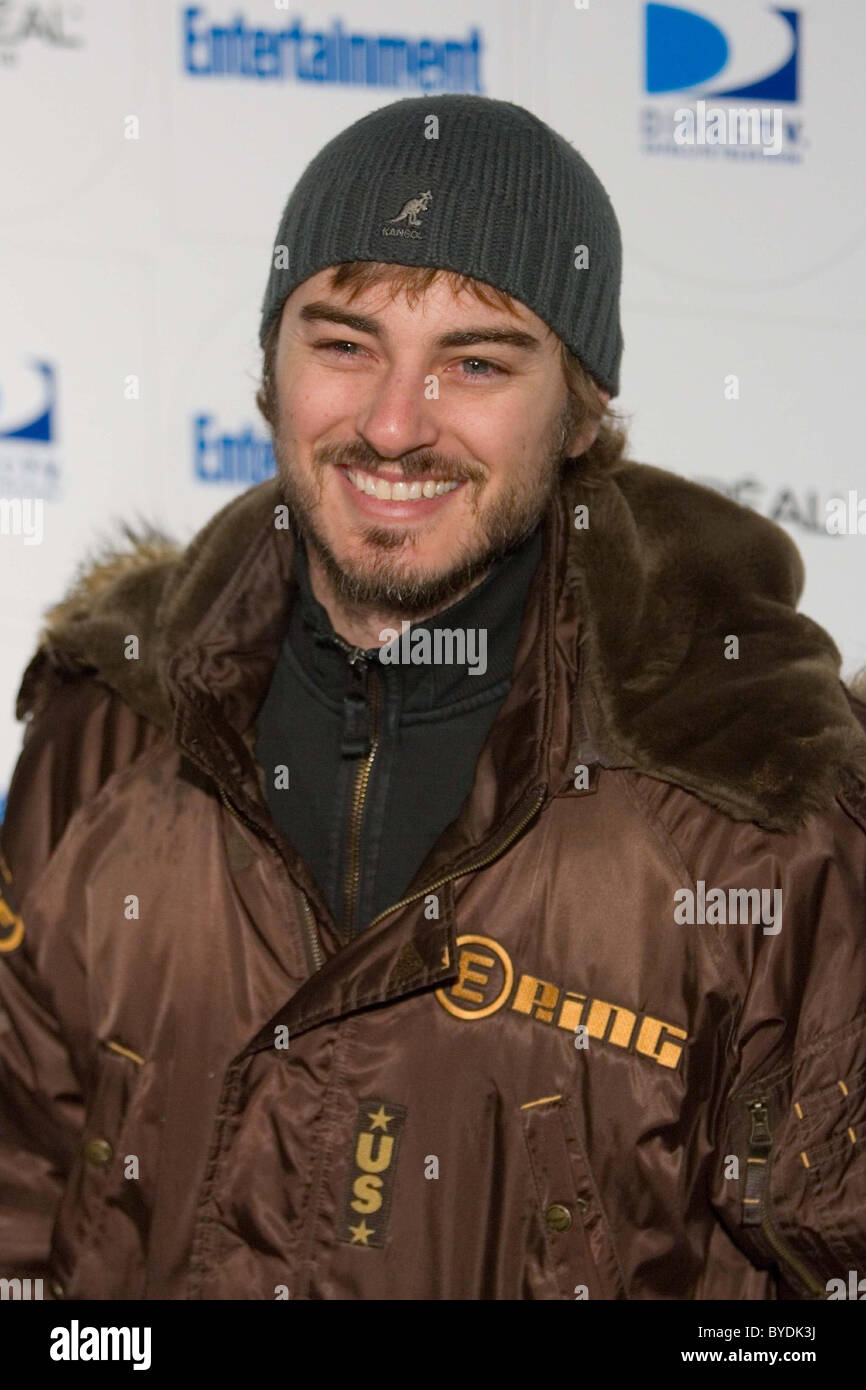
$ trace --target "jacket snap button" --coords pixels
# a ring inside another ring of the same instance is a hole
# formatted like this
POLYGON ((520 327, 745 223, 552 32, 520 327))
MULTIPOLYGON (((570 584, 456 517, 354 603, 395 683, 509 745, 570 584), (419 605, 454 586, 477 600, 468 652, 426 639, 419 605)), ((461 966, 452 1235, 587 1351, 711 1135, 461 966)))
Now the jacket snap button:
POLYGON ((56 1280, 51 1282, 50 1287, 53 1297, 58 1300, 62 1300, 65 1296, 65 1289, 63 1284, 56 1280))
POLYGON ((572 1224, 572 1213, 569 1207, 561 1203, 553 1203, 546 1209, 545 1220, 549 1229, 559 1232, 568 1230, 572 1224))
POLYGON ((87 1162, 95 1166, 105 1166, 110 1163, 113 1156, 113 1148, 107 1140, 100 1138, 95 1138, 87 1141, 84 1147, 84 1154, 87 1162))

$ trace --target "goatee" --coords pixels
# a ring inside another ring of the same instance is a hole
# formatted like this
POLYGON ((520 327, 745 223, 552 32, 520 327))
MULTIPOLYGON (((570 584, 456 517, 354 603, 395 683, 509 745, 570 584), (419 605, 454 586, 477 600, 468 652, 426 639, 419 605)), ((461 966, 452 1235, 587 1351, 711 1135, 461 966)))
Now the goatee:
POLYGON ((573 424, 573 410, 570 403, 557 423, 543 470, 529 488, 522 479, 516 481, 482 511, 478 504, 487 476, 477 465, 425 449, 400 460, 407 480, 432 475, 441 480, 464 482, 476 524, 445 572, 433 573, 412 566, 412 554, 425 531, 411 526, 363 526, 353 532, 370 558, 339 560, 317 526, 325 471, 332 465, 358 466, 374 474, 382 462, 364 440, 325 446, 314 455, 315 479, 307 480, 289 463, 278 428, 272 437, 280 483, 295 534, 316 554, 339 601, 357 611, 398 614, 410 619, 438 611, 470 589, 533 534, 551 499, 566 460, 562 453, 573 424))

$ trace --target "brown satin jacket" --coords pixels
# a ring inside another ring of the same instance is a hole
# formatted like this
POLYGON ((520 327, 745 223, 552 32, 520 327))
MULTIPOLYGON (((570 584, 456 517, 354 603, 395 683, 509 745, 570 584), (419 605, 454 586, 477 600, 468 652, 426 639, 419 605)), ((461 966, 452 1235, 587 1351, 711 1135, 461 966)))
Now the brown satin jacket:
POLYGON ((186 547, 129 532, 131 546, 91 565, 49 615, 20 687, 17 715, 28 720, 0 837, 0 1277, 44 1277, 46 1297, 96 1299, 755 1299, 827 1297, 829 1280, 866 1276, 866 714, 839 679, 840 656, 828 633, 796 611, 804 574, 797 548, 777 526, 711 491, 658 468, 625 461, 607 472, 569 474, 543 522, 544 552, 527 601, 510 690, 477 762, 471 793, 403 896, 352 940, 342 941, 308 869, 271 820, 254 751, 255 725, 292 604, 291 538, 275 479, 230 501, 186 547))

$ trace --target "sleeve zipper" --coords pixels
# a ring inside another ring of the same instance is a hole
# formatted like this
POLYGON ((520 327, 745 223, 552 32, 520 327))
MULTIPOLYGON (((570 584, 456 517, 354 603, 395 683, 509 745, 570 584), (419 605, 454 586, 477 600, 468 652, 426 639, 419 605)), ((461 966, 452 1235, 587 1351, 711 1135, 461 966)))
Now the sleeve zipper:
POLYGON ((818 1298, 826 1298, 826 1288, 790 1248, 772 1223, 770 1215, 770 1156, 773 1145, 773 1138, 769 1125, 769 1106, 766 1096, 747 1102, 751 1120, 751 1129, 743 1198, 742 1225, 748 1227, 758 1227, 782 1264, 793 1270, 805 1287, 818 1298))

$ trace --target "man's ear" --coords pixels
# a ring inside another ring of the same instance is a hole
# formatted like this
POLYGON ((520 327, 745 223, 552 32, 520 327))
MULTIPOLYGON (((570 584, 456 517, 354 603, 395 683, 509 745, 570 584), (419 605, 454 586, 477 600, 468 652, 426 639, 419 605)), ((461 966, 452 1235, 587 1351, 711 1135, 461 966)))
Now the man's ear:
MULTIPOLYGON (((601 419, 593 422, 588 421, 574 434, 566 452, 568 457, 579 457, 589 449, 595 441, 601 428, 601 419)), ((597 393, 604 407, 609 403, 610 393, 596 386, 597 393)))
POLYGON ((568 457, 575 458, 582 456, 592 445, 597 437, 601 426, 601 420, 592 423, 588 423, 574 435, 566 452, 568 457))

